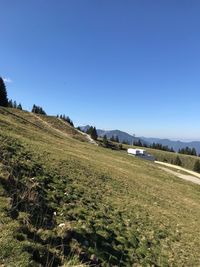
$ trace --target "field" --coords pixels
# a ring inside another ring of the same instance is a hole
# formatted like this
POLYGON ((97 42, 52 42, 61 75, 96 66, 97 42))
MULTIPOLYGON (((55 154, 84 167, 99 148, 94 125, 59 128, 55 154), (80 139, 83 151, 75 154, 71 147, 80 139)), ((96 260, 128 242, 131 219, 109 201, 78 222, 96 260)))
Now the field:
MULTIPOLYGON (((129 156, 123 151, 116 151, 89 144, 86 138, 68 125, 54 117, 47 117, 17 110, 1 108, 0 113, 0 258, 0 266, 76 266, 81 263, 91 266, 200 266, 199 252, 200 248, 200 186, 184 181, 162 171, 154 163, 145 161, 129 156)), ((151 150, 160 161, 162 156, 169 160, 176 154, 151 150)), ((180 155, 185 167, 192 168, 191 157, 180 155)))

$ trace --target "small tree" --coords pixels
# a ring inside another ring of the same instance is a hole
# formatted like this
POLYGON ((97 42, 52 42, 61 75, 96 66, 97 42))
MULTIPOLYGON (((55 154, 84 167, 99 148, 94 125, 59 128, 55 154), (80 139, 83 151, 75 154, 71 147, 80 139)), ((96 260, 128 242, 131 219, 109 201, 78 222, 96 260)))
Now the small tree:
POLYGON ((120 143, 118 147, 120 151, 121 150, 123 149, 123 145, 120 143))
POLYGON ((97 140, 98 136, 97 134, 96 127, 94 127, 92 131, 91 136, 93 140, 97 140))
POLYGON ((193 170, 196 172, 200 173, 200 161, 198 160, 197 160, 194 165, 193 170))
POLYGON ((17 102, 15 100, 13 103, 13 108, 17 108, 17 102))
POLYGON ((115 142, 119 143, 119 139, 117 135, 115 138, 115 142))
POLYGON ((174 161, 174 164, 180 166, 182 165, 182 161, 180 159, 178 155, 174 161))
POLYGON ((197 156, 197 153, 195 148, 192 148, 191 153, 191 155, 197 156))
POLYGON ((2 78, 0 76, 0 106, 7 107, 8 107, 8 100, 6 87, 2 78))
POLYGON ((97 140, 98 137, 97 132, 95 127, 90 126, 88 130, 85 132, 90 135, 93 140, 97 140))
POLYGON ((11 98, 8 102, 8 107, 13 108, 13 102, 11 98))
POLYGON ((22 110, 22 106, 20 102, 17 106, 17 109, 22 110))
POLYGON ((103 138, 103 143, 107 148, 108 144, 108 140, 106 135, 104 135, 103 138))
POLYGON ((113 134, 110 139, 110 141, 114 142, 115 140, 115 138, 113 134))

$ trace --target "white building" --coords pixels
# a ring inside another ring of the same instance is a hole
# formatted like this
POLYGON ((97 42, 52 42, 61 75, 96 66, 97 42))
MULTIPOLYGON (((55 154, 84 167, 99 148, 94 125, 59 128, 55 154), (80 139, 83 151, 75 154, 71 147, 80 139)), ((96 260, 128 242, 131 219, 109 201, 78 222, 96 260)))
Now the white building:
POLYGON ((146 150, 141 149, 137 149, 136 147, 136 149, 130 148, 127 150, 128 154, 137 155, 146 155, 147 154, 146 150))
POLYGON ((133 155, 133 156, 148 160, 153 161, 155 160, 154 156, 151 156, 153 155, 147 153, 147 151, 142 149, 136 148, 137 149, 129 148, 127 151, 129 155, 133 155))

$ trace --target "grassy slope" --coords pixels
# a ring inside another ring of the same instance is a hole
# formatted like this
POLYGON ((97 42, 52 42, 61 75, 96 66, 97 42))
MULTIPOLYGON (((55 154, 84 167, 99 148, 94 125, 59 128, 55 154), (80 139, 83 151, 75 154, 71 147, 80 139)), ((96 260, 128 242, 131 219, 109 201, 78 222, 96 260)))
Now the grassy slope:
MULTIPOLYGON (((141 147, 141 149, 145 149, 148 153, 153 154, 156 159, 156 160, 164 162, 172 163, 173 164, 178 155, 181 160, 182 164, 181 166, 187 169, 193 170, 194 165, 197 160, 200 160, 200 158, 196 156, 185 155, 177 153, 168 152, 154 149, 141 147)), ((128 148, 132 146, 127 145, 123 145, 123 147, 127 149, 128 148)))
POLYGON ((78 254, 80 261, 96 264, 100 263, 104 266, 129 266, 136 265, 148 266, 148 264, 160 266, 189 266, 200 265, 199 251, 200 247, 200 190, 199 186, 183 181, 159 170, 153 163, 140 160, 129 156, 122 152, 110 150, 88 144, 82 135, 75 133, 67 124, 65 130, 59 121, 52 117, 35 116, 29 113, 8 109, 0 109, 0 148, 1 166, 0 179, 1 183, 0 192, 1 201, 0 205, 1 219, 4 213, 4 219, 0 223, 1 230, 0 239, 0 264, 7 266, 37 266, 41 265, 56 266, 67 263, 70 257, 78 254), (64 133, 55 130, 42 121, 43 119, 64 133), (13 253, 8 253, 10 245, 13 253), (59 227, 62 222, 64 226, 59 227))

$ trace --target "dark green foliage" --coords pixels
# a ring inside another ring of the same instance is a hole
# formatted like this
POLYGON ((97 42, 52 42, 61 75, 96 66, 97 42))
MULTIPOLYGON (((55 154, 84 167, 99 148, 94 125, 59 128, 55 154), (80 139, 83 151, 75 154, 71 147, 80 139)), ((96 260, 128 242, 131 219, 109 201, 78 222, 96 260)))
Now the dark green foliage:
MULTIPOLYGON (((154 149, 159 150, 170 152, 175 152, 173 148, 172 147, 170 148, 167 146, 163 146, 163 145, 159 143, 155 143, 148 145, 145 143, 144 143, 139 139, 136 141, 134 141, 133 145, 136 146, 150 148, 154 149)), ((123 141, 124 145, 126 142, 127 141, 123 141)))
POLYGON ((46 115, 46 113, 43 109, 42 107, 38 106, 37 107, 34 103, 32 110, 32 112, 37 114, 46 115))
POLYGON ((17 102, 12 100, 11 98, 8 102, 8 107, 13 108, 20 109, 18 110, 23 110, 21 103, 17 104, 17 102))
POLYGON ((110 141, 115 142, 115 138, 113 134, 112 137, 111 136, 110 141))
POLYGON ((186 147, 182 149, 179 149, 178 153, 182 154, 189 155, 197 156, 197 153, 195 148, 192 148, 192 149, 188 147, 186 147))
POLYGON ((119 143, 119 139, 117 135, 115 138, 115 142, 119 143))
POLYGON ((58 115, 57 114, 57 118, 58 116, 61 117, 59 118, 66 122, 69 123, 73 128, 74 126, 73 121, 68 117, 70 116, 66 116, 65 114, 61 115, 60 116, 58 115))
POLYGON ((13 108, 17 108, 17 102, 15 100, 13 103, 13 108))
POLYGON ((87 129, 87 134, 89 134, 93 140, 97 140, 98 136, 97 134, 96 127, 90 126, 88 130, 87 129))
POLYGON ((162 150, 162 151, 175 152, 173 148, 171 147, 170 149, 168 146, 164 146, 161 144, 157 143, 153 143, 153 144, 149 146, 150 148, 155 149, 162 150))
POLYGON ((123 145, 120 143, 118 146, 120 151, 121 150, 123 149, 123 145))
POLYGON ((22 106, 20 102, 17 106, 17 109, 22 110, 22 106))
POLYGON ((103 138, 103 144, 106 148, 108 145, 108 140, 106 135, 104 135, 103 138))
POLYGON ((7 107, 8 107, 8 100, 6 87, 4 82, 2 78, 0 76, 0 106, 7 107))
POLYGON ((140 139, 139 140, 134 142, 134 146, 144 147, 143 146, 143 144, 140 139))
POLYGON ((124 140, 123 139, 122 144, 125 144, 130 145, 130 142, 128 140, 124 140))
POLYGON ((13 102, 11 98, 8 102, 8 107, 13 108, 13 102))
POLYGON ((174 164, 180 166, 182 165, 182 162, 180 158, 178 157, 180 156, 177 156, 174 161, 174 164))
POLYGON ((198 160, 197 160, 194 165, 193 171, 194 170, 196 172, 200 173, 200 161, 198 160))
POLYGON ((116 136, 112 135, 112 138, 111 136, 110 141, 114 142, 119 143, 119 138, 116 134, 116 136))

